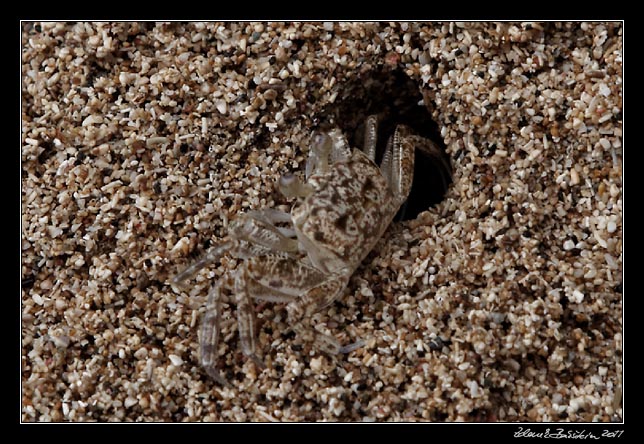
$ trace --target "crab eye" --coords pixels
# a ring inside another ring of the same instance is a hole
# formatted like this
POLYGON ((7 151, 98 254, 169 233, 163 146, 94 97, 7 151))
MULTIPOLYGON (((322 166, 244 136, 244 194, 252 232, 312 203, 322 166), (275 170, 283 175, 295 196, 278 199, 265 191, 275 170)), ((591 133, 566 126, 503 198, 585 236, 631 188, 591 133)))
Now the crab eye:
POLYGON ((286 173, 281 176, 279 180, 281 185, 284 186, 288 186, 292 184, 293 184, 296 179, 293 173, 286 173))
POLYGON ((313 136, 313 140, 312 142, 314 146, 319 147, 320 147, 326 144, 330 141, 330 138, 328 134, 323 132, 315 132, 313 136))
POLYGON ((317 132, 313 137, 311 153, 313 155, 321 156, 325 155, 331 151, 333 142, 331 136, 326 133, 317 132))
POLYGON ((317 145, 322 144, 326 135, 325 134, 320 132, 316 132, 313 136, 313 143, 317 145))

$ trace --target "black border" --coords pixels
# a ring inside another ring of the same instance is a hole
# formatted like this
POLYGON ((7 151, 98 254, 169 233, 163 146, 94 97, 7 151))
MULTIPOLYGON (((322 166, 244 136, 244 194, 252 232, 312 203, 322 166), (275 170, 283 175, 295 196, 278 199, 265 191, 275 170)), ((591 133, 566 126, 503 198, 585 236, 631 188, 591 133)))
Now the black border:
MULTIPOLYGON (((444 443, 446 439, 473 438, 472 443, 489 437, 496 442, 554 439, 568 441, 561 434, 568 435, 573 441, 621 441, 627 437, 624 421, 620 423, 403 423, 293 423, 289 424, 239 423, 206 423, 215 435, 207 435, 205 439, 228 440, 257 439, 257 433, 263 433, 262 439, 274 437, 281 440, 298 441, 302 438, 335 439, 350 438, 345 434, 350 431, 361 432, 360 442, 372 436, 384 443, 398 444, 396 438, 411 443, 444 443), (623 431, 619 436, 612 437, 602 436, 605 431, 611 433, 623 431), (357 429, 346 429, 346 424, 363 428, 357 429), (299 431, 303 434, 292 434, 299 431)), ((399 4, 391 11, 379 13, 364 9, 352 14, 334 14, 326 10, 307 14, 300 11, 291 14, 288 9, 271 4, 269 15, 298 16, 297 21, 316 20, 370 21, 387 16, 386 21, 437 21, 458 19, 466 21, 511 20, 523 20, 521 13, 504 19, 503 13, 489 11, 482 13, 462 7, 463 11, 442 12, 438 9, 427 15, 414 13, 414 8, 404 8, 399 4), (359 15, 368 19, 357 19, 359 15)), ((21 369, 21 356, 18 365, 19 381, 17 393, 18 401, 18 422, 22 439, 45 435, 48 439, 53 434, 69 438, 74 436, 91 440, 97 438, 96 429, 86 429, 88 435, 75 435, 82 431, 76 428, 71 435, 66 427, 89 427, 95 424, 83 423, 61 423, 51 424, 22 422, 21 369)), ((239 21, 267 20, 266 11, 250 9, 243 11, 238 10, 233 13, 224 9, 215 14, 200 10, 200 6, 194 4, 182 11, 172 10, 173 21, 182 20, 177 15, 193 20, 204 14, 209 19, 239 21)), ((58 10, 53 12, 37 7, 37 11, 30 11, 31 17, 19 17, 16 21, 18 28, 18 44, 21 49, 21 21, 36 21, 48 16, 48 19, 107 20, 93 17, 82 7, 71 12, 58 10)), ((129 440, 136 437, 151 438, 150 429, 130 428, 126 430, 108 427, 108 423, 95 423, 106 433, 99 438, 116 437, 129 440)), ((103 11, 110 21, 135 20, 138 12, 125 8, 117 10, 118 5, 112 5, 110 10, 103 11)), ((18 220, 18 256, 21 257, 21 151, 16 149, 17 167, 16 172, 19 185, 18 202, 20 216, 18 220)), ((165 6, 157 5, 144 13, 146 21, 171 14, 165 6)), ((18 60, 18 79, 20 86, 17 92, 18 107, 21 107, 22 56, 20 48, 18 60)), ((556 20, 582 21, 577 10, 577 17, 567 19, 566 14, 559 11, 556 20)), ((20 345, 21 337, 20 318, 15 319, 11 316, 19 335, 19 355, 23 354, 20 345)), ((622 18, 590 18, 591 21, 622 21, 622 18)), ((21 146, 21 115, 19 111, 18 128, 18 142, 21 146)), ((18 295, 20 290, 21 263, 19 259, 18 268, 18 295)), ((202 437, 183 433, 184 439, 196 440, 202 437)), ((540 15, 549 5, 539 4, 540 11, 533 11, 540 15)), ((127 423, 109 423, 110 427, 127 426, 127 423)), ((200 423, 181 423, 191 427, 199 427, 200 423)), ((154 422, 145 424, 162 426, 169 423, 154 422)), ((18 311, 21 315, 21 298, 17 298, 18 311)), ((4 30, 12 32, 15 28, 10 26, 4 30)), ((542 17, 528 20, 540 21, 542 17)), ((55 8, 59 5, 49 3, 55 8)), ((509 9, 505 12, 515 12, 509 9)))

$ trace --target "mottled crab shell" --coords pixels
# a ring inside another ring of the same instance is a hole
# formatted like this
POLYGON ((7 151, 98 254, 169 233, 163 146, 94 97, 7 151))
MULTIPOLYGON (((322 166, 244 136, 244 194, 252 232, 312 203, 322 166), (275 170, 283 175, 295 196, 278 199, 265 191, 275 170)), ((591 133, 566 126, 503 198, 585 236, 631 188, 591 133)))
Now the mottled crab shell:
POLYGON ((312 175, 307 182, 316 190, 311 195, 297 201, 292 208, 291 213, 298 239, 310 251, 319 251, 318 255, 310 257, 315 266, 328 272, 344 271, 350 273, 355 269, 371 250, 391 222, 399 206, 380 169, 363 151, 355 149, 347 160, 337 162, 325 173, 312 175))

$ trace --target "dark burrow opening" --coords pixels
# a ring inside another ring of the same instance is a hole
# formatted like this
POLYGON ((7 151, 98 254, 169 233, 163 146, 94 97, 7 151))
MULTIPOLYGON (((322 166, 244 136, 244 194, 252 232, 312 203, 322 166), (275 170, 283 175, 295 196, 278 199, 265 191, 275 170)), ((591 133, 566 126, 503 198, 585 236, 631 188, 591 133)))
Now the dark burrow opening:
POLYGON ((388 139, 393 133, 397 124, 406 124, 418 135, 430 139, 441 148, 444 162, 438 162, 417 149, 416 153, 413 184, 408 200, 401 208, 396 217, 397 221, 414 219, 422 212, 442 201, 449 185, 452 181, 451 174, 441 163, 449 167, 450 163, 438 126, 433 120, 424 102, 419 86, 401 70, 383 66, 377 70, 368 72, 347 83, 338 86, 339 92, 336 102, 328 106, 322 114, 323 126, 337 126, 343 130, 352 146, 362 147, 364 136, 364 122, 369 115, 375 114, 379 116, 377 159, 379 164, 388 139))

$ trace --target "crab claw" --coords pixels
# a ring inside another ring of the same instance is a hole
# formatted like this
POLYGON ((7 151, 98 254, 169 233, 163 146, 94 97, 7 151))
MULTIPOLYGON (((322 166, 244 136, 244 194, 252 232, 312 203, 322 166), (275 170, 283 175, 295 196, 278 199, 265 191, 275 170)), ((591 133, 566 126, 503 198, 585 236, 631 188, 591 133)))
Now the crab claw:
POLYGON ((313 188, 308 184, 303 184, 294 174, 288 173, 281 176, 278 183, 278 187, 280 191, 284 196, 288 198, 297 197, 305 197, 313 193, 313 188))

